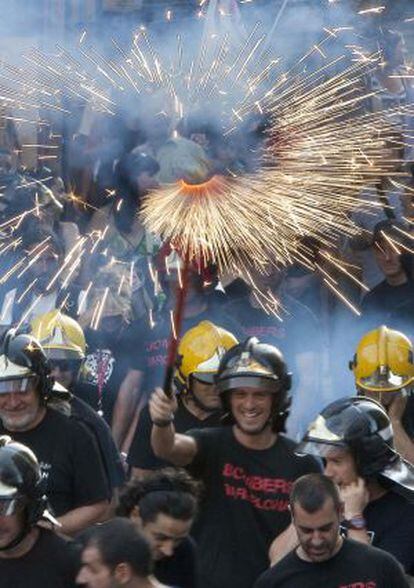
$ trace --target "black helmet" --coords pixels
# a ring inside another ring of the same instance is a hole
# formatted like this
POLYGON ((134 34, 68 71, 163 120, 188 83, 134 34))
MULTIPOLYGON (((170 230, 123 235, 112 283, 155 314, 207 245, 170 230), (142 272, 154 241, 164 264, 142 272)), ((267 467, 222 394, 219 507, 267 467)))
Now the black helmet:
POLYGON ((375 477, 385 487, 393 489, 404 496, 409 500, 414 500, 414 466, 404 461, 394 448, 393 433, 391 422, 384 408, 377 401, 361 396, 340 399, 328 405, 311 424, 301 443, 296 450, 296 454, 312 454, 324 458, 333 447, 347 448, 351 451, 355 459, 358 472, 364 478, 375 477))
POLYGON ((9 384, 12 380, 15 384, 20 384, 22 390, 24 390, 28 380, 37 377, 40 379, 39 391, 43 400, 47 400, 52 392, 54 382, 50 374, 50 370, 45 353, 39 342, 35 338, 30 335, 24 334, 16 334, 15 329, 10 329, 6 334, 4 339, 0 356, 0 393, 9 391, 9 384))
POLYGON ((216 378, 216 385, 218 392, 222 395, 223 405, 229 418, 230 414, 228 399, 228 392, 236 388, 247 387, 261 388, 275 392, 273 407, 272 424, 273 431, 284 431, 284 425, 288 415, 291 402, 289 391, 291 387, 291 375, 288 370, 282 354, 276 347, 259 342, 257 338, 251 337, 241 344, 235 346, 225 353, 220 363, 216 378))
POLYGON ((45 486, 37 459, 33 452, 25 445, 15 442, 9 436, 0 436, 0 494, 1 516, 10 516, 16 513, 20 508, 25 509, 26 514, 24 527, 17 537, 6 546, 2 546, 1 550, 11 549, 20 543, 34 525, 43 517, 57 523, 46 510, 47 502, 45 494, 45 486))

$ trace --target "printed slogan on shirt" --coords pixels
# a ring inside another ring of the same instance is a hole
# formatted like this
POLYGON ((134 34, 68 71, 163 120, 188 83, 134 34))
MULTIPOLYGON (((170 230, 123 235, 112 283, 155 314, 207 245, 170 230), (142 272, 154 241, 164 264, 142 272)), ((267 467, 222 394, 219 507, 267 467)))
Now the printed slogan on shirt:
POLYGON ((249 475, 243 468, 229 463, 225 463, 222 472, 225 493, 227 497, 237 500, 247 501, 257 509, 262 510, 284 512, 288 510, 289 500, 289 496, 293 482, 287 480, 282 478, 272 478, 256 475, 249 475), (287 496, 285 497, 275 497, 275 494, 287 496), (273 494, 270 498, 269 494, 273 494))

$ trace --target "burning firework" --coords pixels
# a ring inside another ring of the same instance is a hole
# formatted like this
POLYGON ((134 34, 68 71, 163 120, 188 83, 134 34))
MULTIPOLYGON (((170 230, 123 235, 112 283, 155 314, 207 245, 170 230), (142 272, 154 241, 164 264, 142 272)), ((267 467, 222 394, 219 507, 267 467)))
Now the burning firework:
MULTIPOLYGON (((66 102, 71 98, 97 112, 112 116, 131 94, 141 104, 154 103, 176 122, 194 112, 206 109, 215 114, 222 136, 238 138, 238 127, 253 115, 264 116, 268 122, 260 170, 256 173, 234 173, 209 177, 195 186, 185 177, 150 194, 142 207, 142 220, 148 230, 171 242, 188 257, 216 263, 221 271, 231 271, 249 275, 253 266, 263 271, 268 262, 285 265, 297 261, 306 263, 306 258, 297 245, 303 237, 311 237, 330 248, 339 235, 354 235, 356 230, 348 216, 360 203, 358 196, 363 187, 376 184, 382 176, 392 173, 385 157, 385 146, 395 141, 392 120, 398 113, 365 113, 364 102, 370 95, 363 88, 363 77, 378 65, 376 56, 368 56, 358 47, 350 48, 354 66, 341 68, 341 57, 329 62, 325 46, 339 31, 328 31, 327 37, 317 45, 290 71, 281 72, 279 60, 270 54, 266 37, 255 26, 242 42, 229 35, 204 35, 198 55, 186 54, 184 41, 178 37, 174 56, 165 56, 154 46, 145 30, 138 30, 128 51, 114 41, 116 55, 109 59, 87 44, 87 36, 82 34, 76 54, 59 47, 54 57, 37 50, 24 54, 28 66, 18 67, 2 64, 2 103, 27 111, 35 107, 70 114, 66 102), (311 74, 304 73, 306 60, 317 54, 325 64, 311 74)), ((72 274, 85 246, 83 240, 76 251, 76 259, 69 255, 65 268, 72 274)))

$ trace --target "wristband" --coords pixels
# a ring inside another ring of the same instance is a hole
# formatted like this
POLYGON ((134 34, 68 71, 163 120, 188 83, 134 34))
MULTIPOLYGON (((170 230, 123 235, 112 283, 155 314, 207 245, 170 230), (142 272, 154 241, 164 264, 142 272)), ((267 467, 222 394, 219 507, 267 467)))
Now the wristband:
POLYGON ((170 419, 160 420, 152 420, 153 425, 154 425, 160 428, 165 428, 172 424, 174 420, 174 419, 173 415, 170 419))
POLYGON ((367 527, 365 519, 362 515, 357 515, 345 521, 344 521, 346 526, 348 530, 365 530, 367 527))

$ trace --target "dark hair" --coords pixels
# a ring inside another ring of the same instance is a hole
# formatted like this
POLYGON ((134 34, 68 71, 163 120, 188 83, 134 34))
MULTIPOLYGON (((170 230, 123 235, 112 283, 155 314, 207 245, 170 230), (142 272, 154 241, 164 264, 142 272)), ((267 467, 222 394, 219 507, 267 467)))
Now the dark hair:
POLYGON ((191 478, 188 473, 180 469, 164 468, 149 475, 142 480, 133 480, 126 485, 120 496, 119 505, 116 512, 118 516, 129 517, 135 507, 139 506, 140 517, 144 523, 155 520, 158 514, 164 514, 173 518, 186 521, 195 517, 197 510, 198 499, 200 494, 200 484, 191 478))
POLYGON ((136 528, 132 522, 123 518, 116 518, 112 520, 97 526, 93 527, 81 535, 80 540, 84 548, 92 546, 97 548, 105 565, 109 567, 113 570, 118 565, 126 562, 137 576, 144 578, 150 575, 153 569, 151 549, 148 542, 136 528))
POLYGON ((329 478, 322 474, 316 473, 312 473, 300 477, 294 484, 290 496, 290 505, 293 513, 295 503, 298 503, 306 512, 311 514, 321 509, 325 503, 327 499, 331 498, 336 509, 340 508, 342 503, 337 485, 329 478))

